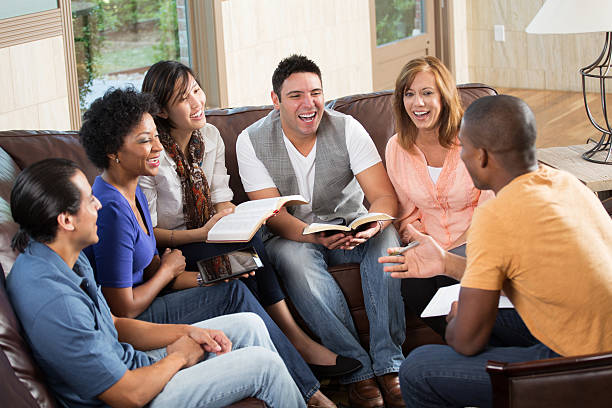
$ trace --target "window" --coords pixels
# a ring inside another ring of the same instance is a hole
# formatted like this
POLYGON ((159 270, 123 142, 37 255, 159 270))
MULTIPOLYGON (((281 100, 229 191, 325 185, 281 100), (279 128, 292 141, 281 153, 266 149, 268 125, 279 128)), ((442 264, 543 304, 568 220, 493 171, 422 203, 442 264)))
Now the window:
POLYGON ((423 0, 375 0, 376 20, 376 45, 379 46, 404 39, 420 35, 425 32, 425 21, 423 13, 423 0))
POLYGON ((80 108, 84 110, 110 87, 124 87, 130 84, 139 90, 147 68, 159 60, 178 60, 188 65, 190 63, 185 6, 185 0, 102 0, 80 1, 71 0, 80 103, 80 108))

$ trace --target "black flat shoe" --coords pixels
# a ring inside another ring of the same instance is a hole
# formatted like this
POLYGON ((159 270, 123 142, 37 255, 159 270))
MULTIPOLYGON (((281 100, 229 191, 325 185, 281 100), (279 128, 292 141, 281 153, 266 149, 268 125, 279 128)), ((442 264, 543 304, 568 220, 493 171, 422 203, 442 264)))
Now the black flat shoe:
POLYGON ((355 359, 338 355, 337 356, 335 365, 323 365, 309 364, 311 371, 318 377, 324 378, 329 377, 333 377, 345 375, 353 372, 362 368, 362 363, 355 359))

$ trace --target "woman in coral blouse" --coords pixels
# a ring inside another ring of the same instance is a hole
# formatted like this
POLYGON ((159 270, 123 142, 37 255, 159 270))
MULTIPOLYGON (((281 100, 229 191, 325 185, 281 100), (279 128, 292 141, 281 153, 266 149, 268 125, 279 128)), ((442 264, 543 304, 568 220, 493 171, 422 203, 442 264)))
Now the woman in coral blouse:
MULTIPOLYGON (((460 157, 460 147, 457 137, 463 110, 454 80, 446 67, 435 57, 427 56, 409 61, 402 69, 396 81, 393 103, 397 132, 388 142, 385 155, 388 174, 398 196, 400 209, 396 226, 404 243, 411 241, 409 225, 431 236, 445 249, 464 250, 467 232, 475 208, 482 202, 492 197, 494 192, 478 190, 474 185, 460 157)), ((455 283, 451 278, 437 277, 429 279, 410 279, 403 283, 403 292, 410 308, 419 315, 439 287, 455 283)), ((443 326, 435 328, 439 331, 443 330, 443 326)))

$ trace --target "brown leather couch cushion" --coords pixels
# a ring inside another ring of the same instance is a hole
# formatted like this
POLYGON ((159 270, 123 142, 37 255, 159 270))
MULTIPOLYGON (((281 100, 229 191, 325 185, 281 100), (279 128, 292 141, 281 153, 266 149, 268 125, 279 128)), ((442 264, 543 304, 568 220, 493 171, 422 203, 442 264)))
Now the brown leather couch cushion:
POLYGON ((25 407, 37 406, 43 408, 56 406, 53 398, 45 384, 43 376, 31 356, 29 347, 22 336, 21 326, 14 313, 5 290, 4 274, 2 271, 0 278, 0 385, 2 391, 0 395, 0 400, 10 401, 10 407, 14 406, 13 401, 25 407), (10 395, 16 398, 5 399, 10 395))

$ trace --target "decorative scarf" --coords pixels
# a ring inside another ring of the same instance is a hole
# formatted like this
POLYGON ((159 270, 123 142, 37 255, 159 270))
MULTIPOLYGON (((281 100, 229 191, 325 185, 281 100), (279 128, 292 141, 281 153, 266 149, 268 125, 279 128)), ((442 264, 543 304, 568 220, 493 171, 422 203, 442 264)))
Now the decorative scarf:
MULTIPOLYGON (((187 158, 170 135, 160 131, 159 138, 166 152, 176 163, 176 170, 181 183, 183 203, 183 214, 187 229, 194 229, 202 227, 215 213, 211 200, 209 185, 203 170, 200 166, 204 155, 204 140, 199 130, 194 130, 187 147, 187 158)), ((207 268, 212 268, 216 275, 231 273, 231 266, 227 255, 220 255, 207 261, 207 268)))

